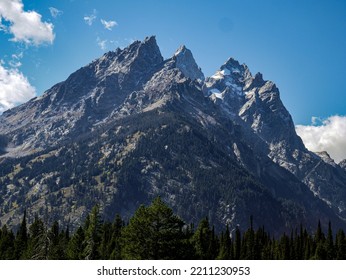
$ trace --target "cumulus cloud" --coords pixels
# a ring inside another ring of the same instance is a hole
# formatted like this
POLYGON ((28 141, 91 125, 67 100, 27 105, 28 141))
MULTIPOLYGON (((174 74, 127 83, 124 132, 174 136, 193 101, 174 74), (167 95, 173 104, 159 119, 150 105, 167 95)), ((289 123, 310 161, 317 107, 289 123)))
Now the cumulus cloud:
POLYGON ((0 114, 7 110, 24 102, 36 96, 36 91, 34 87, 30 84, 27 78, 17 69, 7 69, 0 63, 0 114))
POLYGON ((0 18, 4 20, 9 23, 9 26, 5 26, 4 24, 0 24, 1 26, 0 30, 5 30, 13 35, 12 41, 19 42, 23 42, 27 44, 31 44, 38 45, 45 43, 53 43, 55 36, 53 29, 54 28, 53 24, 42 21, 42 16, 38 13, 34 11, 24 11, 24 6, 21 0, 0 0, 0 18))
POLYGON ((297 133, 302 139, 306 147, 311 151, 316 152, 327 151, 332 158, 337 162, 339 162, 344 159, 346 159, 346 116, 332 116, 325 120, 320 119, 315 117, 312 118, 312 125, 305 126, 303 125, 297 125, 296 128, 297 133))
POLYGON ((49 11, 50 11, 52 17, 55 18, 56 18, 62 15, 63 13, 64 12, 58 9, 53 7, 49 7, 49 11))
POLYGON ((103 50, 105 50, 107 47, 107 42, 109 41, 105 40, 101 40, 98 36, 97 41, 97 43, 99 47, 103 50))
POLYGON ((94 9, 92 14, 90 15, 84 16, 84 20, 87 25, 91 26, 93 24, 97 17, 96 15, 97 11, 94 9))
POLYGON ((101 22, 103 26, 107 29, 111 31, 113 27, 117 26, 118 25, 116 21, 107 21, 103 19, 101 19, 101 22))
POLYGON ((18 68, 22 66, 22 64, 20 60, 23 58, 23 52, 21 52, 17 54, 12 54, 11 59, 9 62, 9 65, 13 68, 18 68))

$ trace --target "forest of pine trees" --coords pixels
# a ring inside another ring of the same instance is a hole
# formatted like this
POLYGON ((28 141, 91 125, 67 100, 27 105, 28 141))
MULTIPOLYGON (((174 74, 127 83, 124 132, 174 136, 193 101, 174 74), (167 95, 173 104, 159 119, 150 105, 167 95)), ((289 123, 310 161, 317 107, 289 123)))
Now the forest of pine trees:
POLYGON ((344 231, 340 229, 334 236, 330 224, 325 234, 319 222, 315 233, 311 235, 302 226, 288 234, 284 234, 278 238, 273 238, 264 228, 254 229, 252 225, 252 216, 250 220, 250 228, 242 233, 238 228, 231 232, 228 227, 218 235, 207 219, 202 219, 195 230, 192 225, 188 225, 173 213, 171 209, 163 203, 161 199, 157 198, 148 206, 140 206, 127 224, 118 214, 112 222, 103 222, 100 217, 98 205, 94 207, 82 225, 71 235, 69 228, 61 229, 58 222, 54 222, 49 228, 42 220, 36 217, 33 223, 29 227, 26 222, 26 212, 17 233, 13 233, 5 224, 0 230, 0 259, 31 259, 44 260, 48 259, 57 260, 78 260, 87 259, 91 260, 126 259, 138 260, 145 259, 206 259, 231 260, 260 259, 274 260, 278 259, 289 260, 316 259, 346 259, 346 239, 344 231))

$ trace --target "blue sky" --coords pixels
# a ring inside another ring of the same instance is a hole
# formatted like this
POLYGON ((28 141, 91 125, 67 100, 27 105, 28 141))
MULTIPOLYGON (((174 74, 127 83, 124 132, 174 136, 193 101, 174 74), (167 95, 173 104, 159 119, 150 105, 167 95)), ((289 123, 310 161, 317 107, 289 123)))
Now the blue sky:
POLYGON ((68 75, 109 50, 126 46, 136 39, 142 40, 149 35, 155 35, 164 58, 169 58, 182 43, 192 51, 197 62, 206 76, 211 76, 230 56, 248 65, 252 73, 261 72, 265 79, 274 81, 280 89, 282 100, 292 116, 296 124, 307 126, 325 126, 332 116, 346 116, 346 0, 290 0, 221 0, 217 1, 201 0, 177 0, 173 1, 135 0, 128 1, 110 0, 47 0, 43 1, 21 0, 0 0, 0 92, 0 107, 9 107, 19 103, 35 95, 39 95, 56 83, 66 79, 68 75), (11 88, 11 83, 18 85, 11 88), (26 90, 27 94, 19 94, 26 90), (314 116, 314 123, 310 122, 314 116))

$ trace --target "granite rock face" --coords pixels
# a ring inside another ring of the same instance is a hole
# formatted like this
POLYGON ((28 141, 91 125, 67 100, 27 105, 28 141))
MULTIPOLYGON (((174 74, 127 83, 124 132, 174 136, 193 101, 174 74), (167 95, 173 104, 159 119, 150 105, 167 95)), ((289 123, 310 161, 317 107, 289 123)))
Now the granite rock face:
POLYGON ((345 228, 346 174, 344 161, 338 165, 325 153, 316 154, 307 150, 295 130, 291 116, 281 101, 279 90, 273 82, 264 80, 260 72, 253 76, 247 66, 232 58, 228 59, 213 76, 205 78, 193 57, 192 52, 182 45, 171 58, 163 59, 154 36, 141 41, 136 41, 126 48, 107 53, 69 76, 66 81, 55 85, 41 96, 3 113, 0 117, 0 222, 14 227, 18 224, 25 208, 30 220, 37 214, 77 227, 96 202, 101 206, 103 218, 111 220, 117 212, 127 219, 141 203, 148 203, 157 196, 161 196, 174 210, 188 222, 197 222, 206 215, 219 231, 226 226, 248 228, 249 216, 254 215, 256 225, 264 225, 275 234, 290 230, 301 223, 313 230, 319 219, 325 226, 330 219, 335 226, 345 228))
POLYGON ((345 170, 346 170, 346 159, 342 161, 339 163, 339 166, 345 170))

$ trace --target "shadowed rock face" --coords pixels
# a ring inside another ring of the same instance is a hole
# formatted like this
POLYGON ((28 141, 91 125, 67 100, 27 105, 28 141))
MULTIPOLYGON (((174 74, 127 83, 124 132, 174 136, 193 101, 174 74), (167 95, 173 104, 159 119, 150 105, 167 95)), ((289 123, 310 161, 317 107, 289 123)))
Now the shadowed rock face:
POLYGON ((247 66, 232 58, 228 59, 213 76, 205 78, 189 50, 184 45, 169 59, 164 60, 153 36, 141 41, 136 41, 126 48, 109 52, 69 76, 66 81, 55 85, 41 96, 3 113, 0 117, 0 220, 2 224, 17 225, 25 207, 30 220, 36 214, 71 224, 72 228, 78 226, 95 203, 100 205, 105 219, 112 219, 117 212, 128 218, 140 204, 149 202, 159 194, 187 222, 196 222, 207 215, 219 231, 227 224, 247 228, 250 215, 254 215, 256 225, 264 225, 275 234, 288 230, 302 223, 314 229, 319 219, 326 225, 330 219, 336 227, 346 227, 340 217, 345 218, 346 184, 345 160, 337 166, 326 153, 315 154, 307 150, 296 133, 292 119, 281 100, 279 90, 273 82, 264 80, 260 72, 253 76, 247 66))
POLYGON ((198 80, 198 79, 202 81, 204 80, 204 75, 201 70, 196 63, 194 59, 191 51, 184 46, 181 46, 176 52, 173 57, 173 59, 176 63, 176 67, 180 69, 185 76, 193 80, 198 80))
POLYGON ((346 170, 346 159, 342 161, 339 163, 339 166, 345 170, 346 170))

